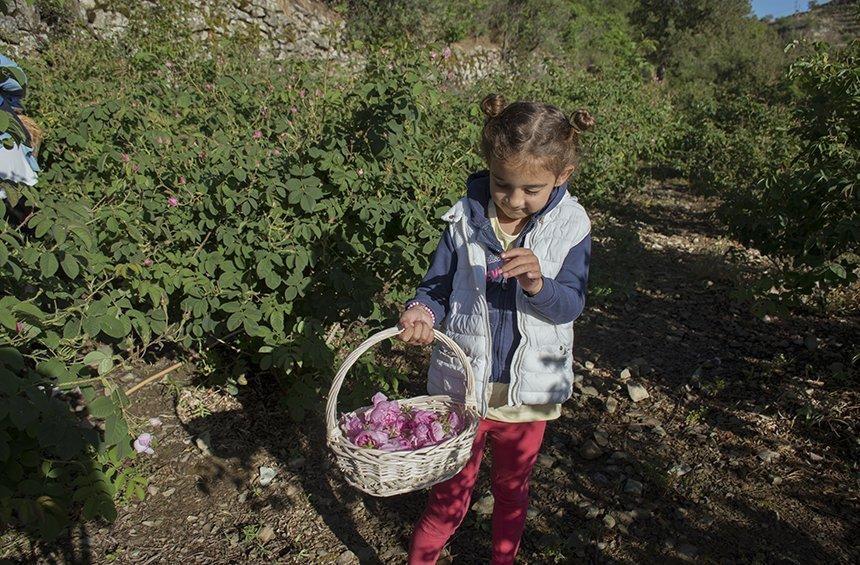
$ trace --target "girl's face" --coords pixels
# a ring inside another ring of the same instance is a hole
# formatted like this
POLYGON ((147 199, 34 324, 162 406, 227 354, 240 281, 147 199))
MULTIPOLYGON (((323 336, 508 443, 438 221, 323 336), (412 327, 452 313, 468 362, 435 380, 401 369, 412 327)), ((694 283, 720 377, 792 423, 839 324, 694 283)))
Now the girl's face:
POLYGON ((492 160, 490 164, 490 192, 501 221, 513 221, 526 218, 541 210, 547 203, 554 187, 563 184, 574 170, 571 166, 559 175, 527 159, 516 162, 492 160))

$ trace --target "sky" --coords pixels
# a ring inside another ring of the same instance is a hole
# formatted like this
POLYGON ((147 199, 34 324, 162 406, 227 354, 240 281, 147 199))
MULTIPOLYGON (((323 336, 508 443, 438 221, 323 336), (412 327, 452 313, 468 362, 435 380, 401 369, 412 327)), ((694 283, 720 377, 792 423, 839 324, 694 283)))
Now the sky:
MULTIPOLYGON (((752 8, 756 16, 761 17, 769 14, 778 17, 791 14, 797 11, 804 11, 808 10, 808 1, 804 0, 752 0, 752 8)), ((827 3, 820 0, 819 4, 827 3)))

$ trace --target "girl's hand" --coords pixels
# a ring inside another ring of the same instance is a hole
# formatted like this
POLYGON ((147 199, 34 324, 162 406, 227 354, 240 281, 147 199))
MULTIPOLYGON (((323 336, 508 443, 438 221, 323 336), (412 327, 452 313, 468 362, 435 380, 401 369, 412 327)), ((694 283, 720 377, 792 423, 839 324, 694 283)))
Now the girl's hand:
POLYGON ((520 247, 503 252, 501 256, 505 263, 501 270, 502 276, 506 279, 511 277, 515 277, 519 283, 521 288, 528 294, 532 296, 540 292, 543 286, 543 278, 538 258, 534 254, 531 249, 520 247))
POLYGON ((415 345, 426 345, 432 343, 434 339, 433 324, 433 320, 429 313, 421 307, 417 306, 408 309, 402 314, 398 325, 405 330, 397 336, 401 341, 415 345))

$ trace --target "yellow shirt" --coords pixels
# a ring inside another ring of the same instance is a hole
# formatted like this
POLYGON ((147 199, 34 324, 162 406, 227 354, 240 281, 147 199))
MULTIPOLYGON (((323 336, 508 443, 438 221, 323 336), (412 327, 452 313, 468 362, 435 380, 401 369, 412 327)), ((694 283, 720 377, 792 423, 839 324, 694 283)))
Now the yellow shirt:
MULTIPOLYGON (((509 385, 501 383, 487 383, 490 388, 489 406, 486 418, 503 422, 526 422, 559 419, 561 412, 561 404, 548 404, 511 406, 507 405, 507 400, 509 385)), ((504 250, 508 250, 517 238, 518 233, 512 235, 505 232, 499 223, 494 203, 491 198, 488 208, 488 212, 492 227, 504 250)))

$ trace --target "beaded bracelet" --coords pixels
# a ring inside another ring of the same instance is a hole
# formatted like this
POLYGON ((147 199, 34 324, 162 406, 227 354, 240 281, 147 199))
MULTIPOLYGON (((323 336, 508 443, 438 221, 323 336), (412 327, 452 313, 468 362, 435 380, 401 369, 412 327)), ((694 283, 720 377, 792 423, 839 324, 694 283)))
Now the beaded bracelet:
POLYGON ((417 306, 424 309, 430 316, 433 322, 433 326, 435 326, 436 322, 435 314, 433 312, 428 306, 422 303, 417 301, 413 301, 407 305, 407 310, 417 306))

